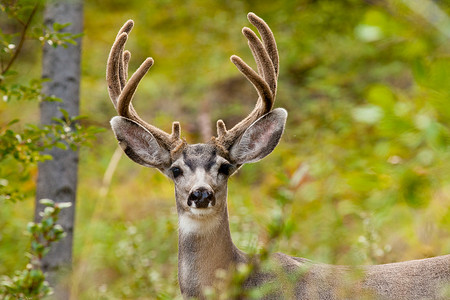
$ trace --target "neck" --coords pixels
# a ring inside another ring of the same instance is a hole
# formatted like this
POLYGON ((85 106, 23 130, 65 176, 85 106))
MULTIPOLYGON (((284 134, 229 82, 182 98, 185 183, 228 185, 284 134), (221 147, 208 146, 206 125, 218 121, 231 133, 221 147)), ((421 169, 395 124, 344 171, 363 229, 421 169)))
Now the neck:
POLYGON ((183 295, 186 297, 201 297, 203 288, 214 285, 215 276, 218 269, 227 270, 236 263, 245 261, 245 256, 232 242, 229 226, 226 204, 223 209, 216 214, 203 218, 195 218, 186 216, 186 214, 179 216, 179 234, 178 273, 180 287, 183 295))

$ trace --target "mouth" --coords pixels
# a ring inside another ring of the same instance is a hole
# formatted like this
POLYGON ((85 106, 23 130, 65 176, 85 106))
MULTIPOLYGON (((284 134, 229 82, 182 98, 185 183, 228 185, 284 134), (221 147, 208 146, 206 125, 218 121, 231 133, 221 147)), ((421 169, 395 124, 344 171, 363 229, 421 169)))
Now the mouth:
POLYGON ((205 208, 201 208, 189 207, 188 211, 193 215, 199 217, 208 216, 214 213, 214 211, 213 207, 210 202, 210 204, 205 208))

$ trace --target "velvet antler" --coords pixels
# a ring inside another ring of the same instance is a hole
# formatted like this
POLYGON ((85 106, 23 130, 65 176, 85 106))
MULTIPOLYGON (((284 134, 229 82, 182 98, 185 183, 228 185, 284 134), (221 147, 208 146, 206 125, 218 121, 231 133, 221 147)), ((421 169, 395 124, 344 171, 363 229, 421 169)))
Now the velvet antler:
POLYGON ((236 65, 238 69, 253 85, 257 91, 259 96, 254 109, 250 114, 228 131, 222 119, 217 121, 217 131, 218 135, 216 142, 221 145, 226 149, 230 147, 254 121, 271 111, 275 99, 277 87, 277 81, 279 69, 279 61, 278 52, 275 39, 272 32, 267 24, 260 18, 253 13, 249 13, 247 17, 251 24, 255 26, 261 36, 262 42, 258 37, 251 29, 244 27, 241 33, 246 37, 256 63, 258 72, 255 71, 249 66, 239 57, 235 55, 231 56, 231 61, 236 65))
POLYGON ((180 126, 178 122, 173 122, 172 127, 172 133, 170 134, 142 120, 136 112, 131 102, 138 85, 141 80, 152 66, 154 62, 152 58, 147 58, 140 66, 128 81, 128 65, 131 55, 129 51, 124 51, 125 44, 132 29, 134 24, 132 20, 128 20, 120 30, 112 47, 109 56, 107 64, 107 73, 106 77, 108 85, 108 89, 109 95, 118 115, 132 120, 145 128, 157 139, 158 143, 169 151, 178 147, 183 142, 180 138, 180 126))

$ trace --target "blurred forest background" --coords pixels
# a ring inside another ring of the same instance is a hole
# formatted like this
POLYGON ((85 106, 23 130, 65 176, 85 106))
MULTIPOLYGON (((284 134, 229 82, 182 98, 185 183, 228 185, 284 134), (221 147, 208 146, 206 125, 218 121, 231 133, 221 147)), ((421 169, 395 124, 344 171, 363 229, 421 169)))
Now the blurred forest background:
MULTIPOLYGON (((131 51, 130 74, 148 56, 155 58, 155 64, 138 89, 134 103, 143 118, 166 130, 174 120, 180 121, 183 135, 189 143, 203 142, 208 135, 215 134, 215 121, 221 117, 229 127, 252 110, 257 97, 255 91, 228 59, 234 53, 255 66, 240 28, 250 25, 246 19, 247 11, 255 12, 267 22, 275 34, 280 54, 280 75, 276 107, 285 107, 289 113, 286 131, 277 149, 262 162, 245 166, 229 180, 229 208, 232 237, 237 246, 246 252, 254 252, 265 245, 272 220, 284 221, 283 231, 272 250, 323 262, 337 264, 374 264, 421 258, 450 253, 450 7, 449 1, 379 0, 216 1, 194 0, 189 1, 89 0, 84 3, 81 112, 88 117, 81 123, 105 128, 88 147, 81 148, 79 172, 73 271, 68 277, 74 299, 141 299, 152 295, 160 300, 180 297, 177 279, 177 221, 172 183, 157 171, 143 168, 123 156, 118 160, 117 144, 108 123, 115 112, 107 94, 104 70, 108 53, 118 30, 127 19, 134 19, 135 25, 126 48, 131 51)), ((28 195, 20 201, 0 200, 0 274, 10 274, 27 263, 24 254, 29 247, 29 237, 23 235, 27 222, 33 220, 36 166, 19 188, 28 195)), ((27 123, 39 123, 38 101, 14 101, 0 101, 0 133, 10 120, 19 118, 23 121, 14 125, 18 131, 27 123)), ((41 46, 37 41, 25 44, 16 66, 19 76, 7 79, 17 82, 28 82, 30 78, 39 78, 41 70, 41 46)), ((6 160, 0 166, 3 170, 17 166, 6 160)), ((40 23, 42 11, 34 20, 40 23)))

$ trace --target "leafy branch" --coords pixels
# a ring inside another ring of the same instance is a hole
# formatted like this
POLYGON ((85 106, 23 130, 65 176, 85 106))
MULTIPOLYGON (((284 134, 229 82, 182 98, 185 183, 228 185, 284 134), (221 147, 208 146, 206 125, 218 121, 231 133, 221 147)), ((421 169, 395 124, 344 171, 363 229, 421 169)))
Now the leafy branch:
POLYGON ((39 223, 30 222, 27 227, 27 232, 31 237, 31 245, 30 252, 26 254, 30 259, 24 270, 16 271, 13 277, 5 276, 0 277, 0 299, 4 300, 21 299, 41 299, 53 293, 53 290, 45 279, 45 275, 42 270, 41 267, 43 257, 49 252, 51 245, 65 237, 65 233, 61 225, 57 224, 59 214, 63 208, 71 207, 71 203, 57 203, 48 199, 43 199, 39 201, 47 207, 39 214, 42 218, 39 223))
POLYGON ((11 126, 19 122, 17 119, 10 122, 3 128, 0 127, 0 163, 13 162, 17 165, 10 171, 6 168, 0 171, 0 200, 9 200, 14 201, 22 199, 23 192, 21 193, 10 185, 10 179, 15 177, 13 173, 17 173, 18 164, 22 166, 21 179, 29 172, 29 168, 39 162, 51 159, 51 157, 41 151, 57 147, 65 150, 69 149, 76 150, 83 145, 89 144, 90 140, 94 139, 96 133, 103 130, 94 126, 84 127, 79 122, 84 116, 70 117, 66 111, 61 109, 62 119, 54 118, 54 124, 39 126, 31 124, 27 124, 22 132, 18 132, 11 129, 11 126))
POLYGON ((22 49, 26 36, 28 30, 32 20, 36 13, 38 9, 40 2, 41 1, 38 1, 33 8, 26 22, 24 24, 23 22, 23 27, 20 35, 20 39, 17 47, 10 59, 4 68, 2 68, 1 73, 0 82, 2 81, 3 77, 3 76, 11 67, 22 49))
MULTIPOLYGON (((42 24, 38 25, 31 29, 32 22, 40 6, 42 1, 38 0, 34 5, 29 13, 30 6, 25 4, 15 2, 11 4, 5 3, 0 4, 0 11, 6 12, 7 16, 20 24, 21 28, 20 33, 18 33, 18 43, 13 43, 12 38, 17 34, 3 34, 0 29, 0 41, 2 45, 1 53, 2 52, 10 55, 8 61, 3 63, 3 57, 0 57, 0 88, 7 74, 14 74, 11 69, 17 58, 21 52, 24 44, 27 38, 34 40, 38 40, 43 46, 46 43, 54 47, 62 46, 66 47, 70 44, 76 44, 76 39, 83 35, 81 33, 75 34, 68 32, 63 32, 64 29, 68 27, 70 23, 63 24, 57 23, 53 23, 52 28, 48 28, 42 24), (25 18, 25 22, 21 20, 25 18)), ((2 90, 6 89, 3 85, 2 90)))
POLYGON ((63 29, 67 28, 71 23, 66 23, 62 24, 58 23, 53 23, 52 28, 45 27, 43 28, 35 28, 32 33, 32 37, 38 39, 42 44, 42 45, 46 43, 51 46, 55 47, 61 46, 67 48, 68 44, 76 45, 76 39, 82 36, 83 33, 75 34, 68 32, 63 32, 63 29))

